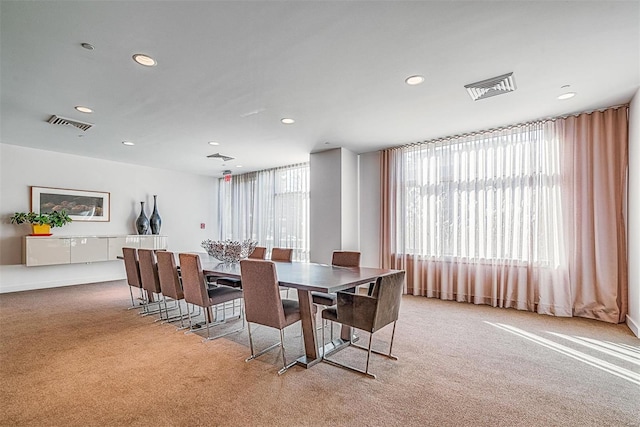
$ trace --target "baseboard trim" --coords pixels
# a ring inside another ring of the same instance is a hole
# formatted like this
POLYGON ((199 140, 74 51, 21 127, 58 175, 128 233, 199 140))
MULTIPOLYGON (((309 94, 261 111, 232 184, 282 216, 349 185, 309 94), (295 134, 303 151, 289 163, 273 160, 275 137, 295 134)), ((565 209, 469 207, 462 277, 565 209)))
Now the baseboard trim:
POLYGON ((640 338, 640 328, 637 322, 635 322, 627 313, 626 318, 626 324, 636 337, 640 338))

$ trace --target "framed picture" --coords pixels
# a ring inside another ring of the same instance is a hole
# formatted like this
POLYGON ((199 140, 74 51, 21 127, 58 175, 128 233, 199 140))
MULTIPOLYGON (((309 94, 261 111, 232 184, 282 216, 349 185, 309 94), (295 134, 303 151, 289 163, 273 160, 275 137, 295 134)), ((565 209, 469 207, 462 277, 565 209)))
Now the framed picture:
POLYGON ((65 210, 67 214, 71 217, 73 221, 93 221, 106 222, 110 221, 110 193, 106 192, 100 192, 76 190, 31 186, 31 211, 38 213, 49 213, 53 211, 65 210))

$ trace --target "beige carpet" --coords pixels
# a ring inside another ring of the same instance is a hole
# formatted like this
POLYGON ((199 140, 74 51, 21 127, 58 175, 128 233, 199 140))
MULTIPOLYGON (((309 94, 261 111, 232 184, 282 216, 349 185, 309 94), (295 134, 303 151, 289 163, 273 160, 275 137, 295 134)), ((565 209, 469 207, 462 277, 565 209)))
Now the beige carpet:
MULTIPOLYGON (((249 351, 246 331, 204 344, 199 337, 176 331, 174 326, 154 322, 152 317, 141 317, 129 306, 129 290, 122 281, 0 295, 0 426, 193 426, 197 425, 264 426, 640 426, 640 341, 624 326, 583 319, 554 318, 531 313, 404 296, 394 349, 399 361, 373 356, 371 370, 379 376, 376 381, 323 363, 306 370, 296 366, 282 376, 275 374, 280 367, 277 350, 245 364, 249 351)), ((299 325, 286 330, 289 358, 302 353, 299 325)), ((277 341, 278 331, 257 327, 257 347, 277 341)), ((364 352, 349 348, 338 356, 364 366, 364 352)), ((376 334, 373 346, 384 351, 391 333, 390 327, 376 334)))

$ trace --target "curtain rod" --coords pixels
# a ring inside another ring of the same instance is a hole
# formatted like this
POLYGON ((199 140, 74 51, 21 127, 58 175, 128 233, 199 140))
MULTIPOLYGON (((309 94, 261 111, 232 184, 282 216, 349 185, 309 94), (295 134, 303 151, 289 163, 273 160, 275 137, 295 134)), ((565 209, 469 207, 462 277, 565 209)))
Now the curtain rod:
MULTIPOLYGON (((304 166, 309 164, 309 162, 302 162, 293 164, 290 165, 280 166, 272 168, 259 170, 255 171, 245 172, 240 174, 232 175, 233 176, 237 178, 246 175, 252 174, 256 174, 261 172, 274 171, 281 169, 286 169, 291 168, 291 169, 304 166)), ((218 178, 219 180, 223 180, 224 178, 223 176, 222 178, 218 178)))
POLYGON ((447 141, 466 137, 479 135, 522 127, 534 124, 541 124, 571 117, 576 117, 583 114, 591 114, 595 112, 602 112, 611 109, 616 109, 628 107, 629 103, 590 110, 554 117, 549 117, 511 125, 466 133, 443 137, 422 141, 410 143, 399 146, 387 148, 388 149, 398 149, 411 146, 432 143, 447 141))

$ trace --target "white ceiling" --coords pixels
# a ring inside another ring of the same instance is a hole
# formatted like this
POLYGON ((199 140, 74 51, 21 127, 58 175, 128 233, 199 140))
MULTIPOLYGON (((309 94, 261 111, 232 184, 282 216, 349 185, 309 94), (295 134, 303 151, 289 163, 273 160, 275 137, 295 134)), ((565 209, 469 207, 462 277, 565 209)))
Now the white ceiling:
POLYGON ((629 101, 640 85, 640 1, 511 1, 507 2, 415 1, 9 1, 0 1, 0 142, 218 177, 225 168, 237 173, 307 161, 311 152, 342 146, 358 153, 440 137, 621 104, 629 101), (513 71, 517 87, 515 92, 473 102, 463 85, 513 71), (52 114, 95 124, 89 131, 46 123, 52 114), (142 67, 131 60, 134 53, 149 53, 159 64, 152 68, 142 67), (426 82, 414 88, 403 83, 406 77, 415 74, 425 75, 426 82), (578 95, 567 101, 556 100, 565 84, 578 95), (237 158, 225 163, 205 156, 218 152, 237 158), (75 112, 75 105, 91 106, 93 114, 75 112), (284 116, 297 119, 293 126, 279 123, 284 116), (80 47, 84 41, 95 46, 93 52, 80 47), (124 147, 122 140, 132 140, 136 146, 124 147), (219 141, 219 147, 208 146, 207 141, 219 141))

